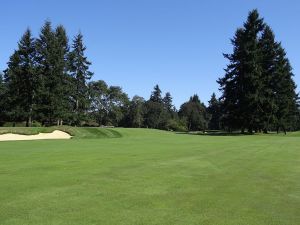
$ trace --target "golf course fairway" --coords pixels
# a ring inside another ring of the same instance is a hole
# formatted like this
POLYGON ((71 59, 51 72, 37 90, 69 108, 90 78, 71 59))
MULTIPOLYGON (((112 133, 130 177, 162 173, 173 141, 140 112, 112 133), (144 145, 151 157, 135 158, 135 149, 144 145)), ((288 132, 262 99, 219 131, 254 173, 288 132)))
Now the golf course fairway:
MULTIPOLYGON (((7 225, 296 225, 300 224, 300 133, 290 133, 286 136, 278 135, 213 136, 184 134, 148 129, 133 129, 117 128, 113 129, 95 128, 63 128, 74 137, 70 140, 47 140, 0 142, 0 225, 7 225)), ((51 133, 51 128, 15 128, 14 132, 29 134, 47 131, 51 133)), ((1 134, 9 131, 0 130, 1 134)))

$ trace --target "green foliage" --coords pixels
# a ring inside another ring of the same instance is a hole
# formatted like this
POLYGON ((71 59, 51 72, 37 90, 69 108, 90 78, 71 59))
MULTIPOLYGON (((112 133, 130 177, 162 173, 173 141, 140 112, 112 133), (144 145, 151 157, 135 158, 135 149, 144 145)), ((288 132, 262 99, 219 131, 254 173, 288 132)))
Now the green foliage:
POLYGON ((248 18, 243 27, 237 30, 232 40, 233 48, 233 54, 224 54, 225 58, 229 60, 229 64, 225 71, 225 76, 218 81, 222 95, 218 101, 214 93, 207 109, 197 96, 193 96, 189 101, 183 104, 178 112, 172 102, 172 95, 168 92, 164 95, 157 84, 154 88, 148 101, 136 96, 130 101, 126 93, 118 86, 109 86, 103 81, 90 81, 93 74, 89 68, 91 64, 86 56, 86 50, 81 32, 75 36, 70 48, 69 41, 65 28, 61 25, 53 28, 50 21, 46 21, 37 39, 33 38, 29 29, 24 34, 18 44, 18 48, 11 56, 3 79, 0 74, 0 125, 6 122, 11 122, 12 126, 24 123, 28 126, 33 126, 33 121, 37 121, 42 126, 62 125, 91 126, 108 126, 143 127, 170 130, 204 130, 208 128, 214 130, 222 129, 247 131, 251 131, 288 130, 299 129, 298 123, 299 119, 296 101, 298 97, 295 93, 296 86, 293 80, 292 68, 284 50, 279 42, 275 41, 275 36, 272 30, 259 15, 256 9, 249 13, 248 18))
POLYGON ((18 119, 22 120, 26 120, 26 126, 31 126, 32 118, 33 117, 35 108, 34 107, 37 102, 36 95, 37 97, 38 81, 38 75, 37 71, 36 62, 37 58, 35 48, 35 41, 32 37, 31 32, 28 28, 18 43, 18 48, 10 58, 10 60, 8 63, 8 68, 5 72, 6 79, 6 83, 8 87, 8 99, 10 110, 9 116, 14 120, 18 119))
POLYGON ((151 95, 149 100, 145 103, 145 126, 150 128, 154 128, 158 129, 163 127, 163 124, 165 121, 163 117, 164 117, 164 112, 165 110, 161 95, 161 91, 158 85, 156 85, 151 95))
POLYGON ((149 100, 145 102, 144 110, 144 126, 146 127, 159 129, 170 130, 174 130, 183 129, 180 124, 178 120, 178 118, 176 110, 172 103, 172 98, 170 93, 168 91, 165 95, 163 99, 161 95, 162 92, 159 87, 160 86, 156 85, 151 95, 149 100))
POLYGON ((161 95, 162 91, 160 90, 159 85, 156 85, 154 88, 153 92, 152 92, 150 97, 150 101, 160 103, 162 103, 162 99, 161 95))
POLYGON ((127 126, 130 127, 140 128, 143 127, 144 121, 145 105, 145 101, 142 97, 138 96, 134 96, 131 101, 130 104, 128 114, 126 119, 128 123, 127 126))
POLYGON ((207 129, 208 121, 208 115, 204 104, 200 102, 199 97, 195 95, 191 97, 189 101, 182 104, 180 108, 179 113, 180 118, 186 121, 186 127, 187 127, 189 131, 194 131, 203 130, 207 129))
POLYGON ((108 85, 104 82, 106 81, 99 80, 101 81, 94 81, 89 83, 89 96, 91 104, 90 105, 90 114, 93 119, 97 122, 98 126, 105 125, 107 121, 108 113, 108 85))
POLYGON ((69 112, 70 111, 69 98, 70 85, 68 75, 66 70, 67 64, 66 58, 69 50, 67 34, 63 26, 59 26, 53 31, 51 23, 47 20, 42 28, 40 35, 36 43, 36 49, 38 56, 38 69, 40 76, 38 94, 38 119, 44 124, 52 125, 54 122, 59 125, 70 117, 69 112))
POLYGON ((6 116, 7 102, 6 103, 7 97, 7 90, 6 83, 4 81, 3 75, 4 74, 0 73, 0 126, 3 125, 4 121, 6 120, 6 116))
POLYGON ((56 65, 55 71, 57 78, 56 91, 57 89, 55 98, 57 99, 56 103, 58 108, 55 111, 54 118, 55 116, 58 125, 62 125, 63 121, 70 121, 71 117, 72 107, 69 96, 71 95, 72 87, 71 79, 68 73, 67 68, 68 64, 67 57, 69 52, 69 48, 68 39, 65 28, 61 25, 55 28, 55 45, 56 65))
POLYGON ((94 81, 89 83, 89 92, 90 106, 89 113, 93 119, 95 119, 99 126, 103 125, 118 126, 123 119, 124 119, 128 109, 129 101, 127 94, 123 92, 121 88, 117 86, 112 86, 108 87, 108 86, 105 82, 100 80, 101 81, 94 81))
POLYGON ((50 21, 46 21, 44 25, 41 30, 39 37, 36 42, 36 48, 38 56, 38 71, 40 75, 40 83, 38 95, 38 119, 44 124, 52 125, 55 119, 54 117, 55 111, 57 104, 57 100, 56 95, 58 91, 56 87, 58 84, 57 75, 55 70, 56 64, 55 38, 55 34, 50 21))
POLYGON ((164 108, 162 103, 160 102, 155 102, 150 100, 145 103, 145 109, 146 107, 145 114, 145 125, 146 127, 159 129, 162 125, 163 122, 162 117, 164 112, 164 108))
POLYGON ((83 43, 83 35, 80 33, 74 37, 72 46, 72 50, 68 56, 68 67, 70 71, 72 78, 72 94, 74 113, 75 111, 74 118, 74 124, 80 125, 81 121, 86 120, 86 112, 89 107, 88 96, 88 90, 87 81, 90 80, 93 75, 93 73, 89 71, 89 67, 92 63, 87 60, 85 53, 86 48, 83 43))
POLYGON ((170 131, 185 132, 187 131, 186 122, 184 119, 169 119, 166 124, 166 129, 170 131))
POLYGON ((209 104, 207 108, 207 113, 209 113, 211 118, 210 118, 209 122, 208 127, 210 130, 220 130, 221 128, 221 122, 220 120, 222 116, 221 109, 221 103, 216 97, 215 93, 213 93, 209 102, 209 104))
POLYGON ((165 108, 168 112, 172 113, 174 107, 172 103, 172 97, 170 93, 171 92, 167 92, 165 95, 165 96, 162 100, 165 108))
POLYGON ((218 80, 222 94, 221 98, 222 102, 223 123, 229 130, 236 129, 241 129, 242 133, 247 128, 251 134, 253 130, 258 131, 263 130, 267 132, 271 126, 276 127, 277 131, 281 127, 285 130, 289 125, 291 121, 291 115, 295 115, 296 103, 295 85, 292 76, 292 69, 288 60, 285 52, 280 43, 276 42, 271 28, 264 23, 263 19, 259 17, 257 10, 253 10, 249 14, 247 21, 244 23, 244 27, 237 30, 232 42, 234 48, 232 54, 224 54, 225 58, 231 61, 225 71, 226 73, 224 77, 218 80))

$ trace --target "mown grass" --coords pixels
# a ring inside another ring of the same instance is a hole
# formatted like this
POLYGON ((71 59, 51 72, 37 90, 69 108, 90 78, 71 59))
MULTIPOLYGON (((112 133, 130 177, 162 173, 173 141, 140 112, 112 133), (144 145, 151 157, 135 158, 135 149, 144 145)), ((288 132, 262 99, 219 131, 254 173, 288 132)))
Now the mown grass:
POLYGON ((0 142, 0 225, 50 225, 54 224, 73 225, 99 224, 110 225, 260 225, 300 225, 300 144, 299 133, 284 135, 216 136, 188 135, 145 129, 134 129, 72 128, 75 136, 73 140, 57 140, 4 142, 0 142), (106 138, 111 134, 111 130, 119 134, 121 138, 106 138))

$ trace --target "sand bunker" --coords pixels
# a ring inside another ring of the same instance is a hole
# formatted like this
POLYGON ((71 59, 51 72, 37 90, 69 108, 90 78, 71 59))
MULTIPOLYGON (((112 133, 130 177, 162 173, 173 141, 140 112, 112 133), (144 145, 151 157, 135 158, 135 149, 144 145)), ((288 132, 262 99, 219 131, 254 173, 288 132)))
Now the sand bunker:
POLYGON ((41 133, 34 135, 24 135, 8 133, 9 134, 4 134, 0 135, 0 141, 6 141, 31 140, 39 140, 58 139, 70 139, 72 136, 65 132, 58 130, 56 130, 51 133, 41 133))

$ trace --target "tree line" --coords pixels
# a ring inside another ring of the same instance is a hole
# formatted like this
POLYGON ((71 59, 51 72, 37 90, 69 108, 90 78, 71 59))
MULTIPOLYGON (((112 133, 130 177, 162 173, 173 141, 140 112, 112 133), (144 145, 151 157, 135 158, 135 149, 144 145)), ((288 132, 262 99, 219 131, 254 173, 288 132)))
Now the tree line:
POLYGON ((61 25, 53 28, 51 22, 46 21, 37 38, 33 37, 29 28, 21 38, 16 49, 10 57, 7 67, 0 76, 0 125, 10 122, 14 125, 19 122, 24 122, 26 126, 47 126, 56 125, 144 127, 179 131, 218 130, 222 129, 230 131, 236 130, 252 132, 275 130, 292 130, 299 129, 299 112, 298 97, 293 79, 292 67, 280 42, 276 41, 272 30, 259 15, 256 9, 249 13, 248 18, 243 27, 238 29, 232 41, 233 53, 223 55, 229 62, 224 76, 218 80, 222 95, 218 99, 213 92, 207 108, 197 95, 191 96, 189 100, 182 104, 178 110, 174 106, 170 92, 163 94, 158 85, 155 86, 148 100, 136 95, 131 100, 120 86, 108 86, 104 80, 92 80, 93 73, 89 69, 91 63, 85 55, 86 48, 83 42, 83 36, 80 32, 73 38, 70 44, 65 28, 61 25))
POLYGON ((168 91, 163 97, 159 85, 155 86, 150 98, 146 100, 136 95, 130 100, 127 94, 118 86, 109 86, 102 80, 91 80, 93 74, 89 69, 91 63, 85 55, 86 48, 83 42, 83 35, 80 33, 75 36, 70 44, 65 28, 61 25, 53 28, 51 22, 46 21, 37 38, 33 37, 30 29, 26 30, 18 43, 18 47, 9 58, 8 67, 0 77, 0 123, 12 122, 13 127, 17 123, 24 122, 26 126, 45 126, 58 125, 89 126, 110 126, 145 127, 163 129, 186 130, 185 120, 188 120, 189 128, 197 130, 204 129, 206 118, 199 116, 207 110, 196 95, 190 103, 186 103, 181 111, 177 111, 173 105, 171 95, 168 91))

